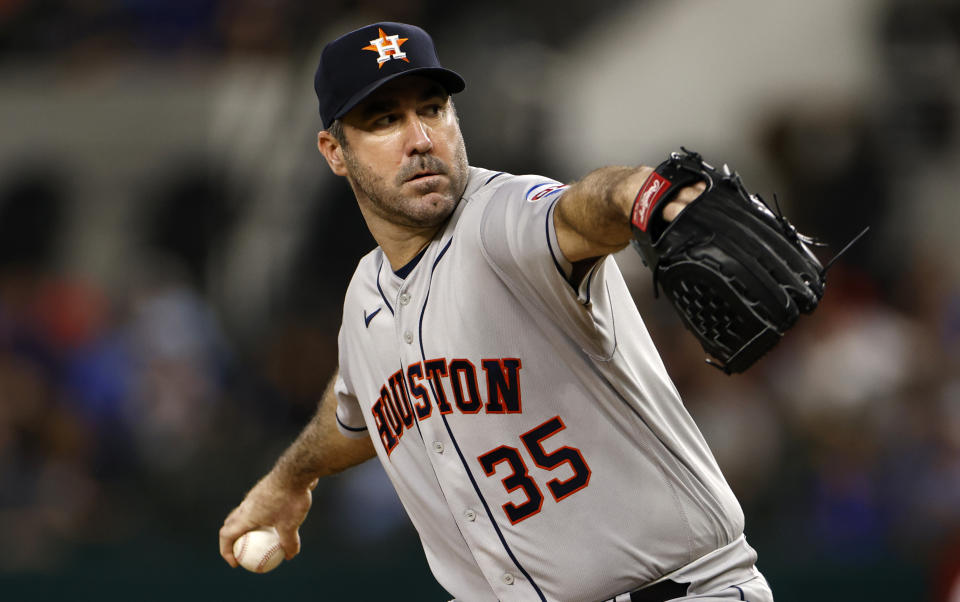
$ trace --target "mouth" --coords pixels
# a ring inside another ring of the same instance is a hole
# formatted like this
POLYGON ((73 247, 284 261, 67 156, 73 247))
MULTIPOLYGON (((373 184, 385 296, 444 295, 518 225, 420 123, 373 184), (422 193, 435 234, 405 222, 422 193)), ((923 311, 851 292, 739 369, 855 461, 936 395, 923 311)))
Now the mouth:
POLYGON ((408 177, 407 182, 414 182, 426 180, 426 179, 442 175, 438 172, 430 171, 423 171, 413 174, 409 179, 408 177))

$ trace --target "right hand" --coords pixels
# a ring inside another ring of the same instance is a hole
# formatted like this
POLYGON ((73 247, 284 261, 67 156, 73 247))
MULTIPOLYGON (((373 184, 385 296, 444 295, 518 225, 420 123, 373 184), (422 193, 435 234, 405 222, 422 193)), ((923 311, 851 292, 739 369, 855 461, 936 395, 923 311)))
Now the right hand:
POLYGON ((686 206, 701 195, 706 190, 706 183, 701 181, 693 185, 688 186, 680 190, 676 198, 665 206, 662 213, 663 219, 667 222, 673 221, 686 206))
POLYGON ((233 544, 245 533, 256 528, 272 526, 276 528, 287 560, 291 559, 299 553, 300 547, 299 527, 305 519, 312 503, 312 491, 319 481, 315 480, 306 488, 291 490, 280 485, 271 473, 259 481, 245 497, 241 504, 227 516, 219 532, 220 554, 230 566, 236 568, 238 563, 233 553, 233 544))

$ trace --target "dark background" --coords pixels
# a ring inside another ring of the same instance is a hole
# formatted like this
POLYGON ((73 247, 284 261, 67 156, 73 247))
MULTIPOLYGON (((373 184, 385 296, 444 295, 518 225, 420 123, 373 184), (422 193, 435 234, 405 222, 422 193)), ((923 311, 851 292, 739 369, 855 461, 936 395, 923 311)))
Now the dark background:
POLYGON ((446 1, 295 2, 291 0, 0 0, 0 600, 280 599, 447 600, 430 575, 417 539, 377 463, 370 463, 323 482, 302 533, 303 553, 268 576, 232 570, 219 558, 216 538, 221 521, 308 420, 334 368, 343 293, 357 259, 374 246, 345 184, 331 176, 315 147, 318 119, 311 79, 323 42, 376 19, 414 22, 434 33, 443 61, 469 81, 457 103, 472 164, 570 180, 601 164, 655 163, 681 143, 738 169, 755 191, 778 200, 801 229, 830 243, 825 260, 866 224, 873 230, 832 269, 823 305, 748 374, 728 378, 704 365, 699 347, 666 305, 652 300, 648 275, 629 250, 617 256, 664 360, 747 512, 747 532, 778 600, 960 600, 956 587, 960 556, 960 315, 958 100, 960 96, 960 9, 956 2, 873 0, 786 2, 490 2, 459 8, 446 1))

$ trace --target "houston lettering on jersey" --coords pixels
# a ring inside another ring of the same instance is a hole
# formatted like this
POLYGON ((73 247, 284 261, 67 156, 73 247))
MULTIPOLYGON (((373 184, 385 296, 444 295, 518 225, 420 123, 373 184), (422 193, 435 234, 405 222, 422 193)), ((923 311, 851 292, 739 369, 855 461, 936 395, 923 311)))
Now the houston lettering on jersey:
POLYGON ((380 396, 369 406, 381 441, 388 454, 396 447, 405 432, 414 426, 414 420, 422 421, 431 416, 434 408, 443 415, 456 411, 463 414, 517 414, 523 411, 519 376, 522 364, 519 358, 482 358, 479 373, 474 363, 467 359, 437 358, 411 364, 404 372, 399 370, 390 376, 380 389, 380 396))

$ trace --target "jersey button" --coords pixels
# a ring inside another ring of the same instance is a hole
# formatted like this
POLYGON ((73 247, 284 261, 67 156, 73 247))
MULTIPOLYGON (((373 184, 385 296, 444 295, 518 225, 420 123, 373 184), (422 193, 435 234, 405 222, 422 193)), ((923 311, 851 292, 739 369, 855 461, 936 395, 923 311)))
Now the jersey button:
POLYGON ((443 453, 444 449, 443 443, 439 441, 434 441, 432 444, 432 448, 436 453, 441 454, 443 453))
POLYGON ((504 573, 501 578, 503 583, 507 585, 513 585, 515 581, 515 580, 514 576, 510 573, 504 573))
POLYGON ((411 295, 405 292, 404 292, 399 295, 399 301, 400 305, 406 305, 410 302, 411 298, 411 295))
POLYGON ((467 508, 463 513, 464 518, 468 521, 472 522, 476 520, 477 514, 473 509, 467 508))
POLYGON ((403 337, 404 341, 408 344, 412 344, 414 338, 412 332, 408 331, 403 332, 403 337))

